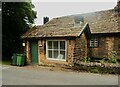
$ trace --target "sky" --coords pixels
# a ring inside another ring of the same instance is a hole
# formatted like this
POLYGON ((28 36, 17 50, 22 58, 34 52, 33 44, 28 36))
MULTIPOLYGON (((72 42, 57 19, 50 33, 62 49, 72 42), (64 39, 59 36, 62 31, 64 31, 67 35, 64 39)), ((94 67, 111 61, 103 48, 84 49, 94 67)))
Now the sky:
POLYGON ((33 25, 42 25, 43 23, 43 17, 47 17, 45 16, 49 17, 50 21, 53 18, 64 16, 78 14, 93 12, 98 11, 112 9, 116 6, 117 2, 117 0, 92 0, 88 2, 88 0, 84 0, 84 3, 83 0, 80 1, 74 0, 71 1, 69 0, 69 2, 64 0, 64 2, 61 0, 62 1, 58 0, 56 3, 54 0, 51 0, 51 2, 47 0, 41 1, 43 0, 39 1, 41 0, 38 1, 36 0, 32 0, 33 5, 34 3, 35 9, 33 9, 37 11, 37 19, 35 19, 35 24, 33 25))

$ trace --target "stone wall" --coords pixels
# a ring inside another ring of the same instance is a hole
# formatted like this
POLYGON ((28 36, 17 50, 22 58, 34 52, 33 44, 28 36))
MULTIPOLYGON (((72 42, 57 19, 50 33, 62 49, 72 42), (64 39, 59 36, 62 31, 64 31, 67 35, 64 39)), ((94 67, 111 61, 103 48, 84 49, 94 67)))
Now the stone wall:
POLYGON ((90 51, 91 57, 96 58, 108 58, 109 57, 109 53, 113 51, 116 51, 118 53, 117 58, 120 58, 120 52, 119 47, 120 37, 110 36, 104 36, 106 37, 103 36, 102 38, 102 36, 98 38, 99 42, 99 46, 95 48, 90 48, 90 51))
POLYGON ((80 37, 78 37, 75 41, 74 55, 74 59, 77 60, 81 60, 81 61, 85 59, 83 58, 87 58, 87 54, 88 50, 86 49, 88 49, 87 44, 87 40, 85 35, 84 32, 83 32, 80 37))
POLYGON ((114 49, 117 53, 117 57, 120 61, 120 35, 119 37, 115 37, 114 42, 114 46, 113 51, 114 49))
POLYGON ((46 58, 46 48, 45 44, 46 46, 46 41, 44 40, 40 40, 38 41, 38 45, 40 45, 41 42, 43 44, 41 46, 38 46, 38 51, 39 65, 47 65, 54 66, 58 65, 56 66, 60 65, 58 66, 71 65, 69 66, 73 65, 74 61, 74 59, 78 59, 81 60, 87 57, 87 41, 84 33, 83 32, 81 36, 76 38, 75 40, 71 39, 72 40, 66 40, 67 44, 66 57, 66 61, 56 60, 50 60, 46 58))
POLYGON ((63 65, 69 65, 67 64, 71 65, 73 63, 73 59, 74 55, 73 56, 74 51, 74 47, 75 41, 73 40, 66 40, 67 44, 66 57, 66 61, 54 60, 48 60, 46 57, 46 40, 45 39, 43 40, 38 40, 38 57, 39 63, 38 61, 39 65, 47 65, 45 64, 50 65, 54 65, 55 66, 60 64, 63 65), (43 45, 40 45, 41 44, 43 45))
POLYGON ((30 42, 28 41, 26 41, 26 47, 25 45, 26 54, 26 58, 27 64, 30 64, 31 62, 30 49, 30 42))
POLYGON ((102 73, 106 74, 104 73, 115 74, 120 74, 119 72, 120 68, 119 64, 103 63, 91 62, 88 63, 80 62, 78 64, 74 64, 74 65, 73 69, 79 71, 85 71, 83 72, 87 71, 85 72, 99 73, 101 73, 104 74, 102 73))
POLYGON ((74 50, 75 44, 75 40, 67 40, 67 58, 66 62, 69 62, 67 63, 72 64, 73 63, 74 55, 74 50))
MULTIPOLYGON (((52 66, 50 65, 55 66, 61 64, 61 65, 65 65, 69 63, 70 64, 73 58, 73 57, 74 43, 73 45, 74 41, 68 40, 66 40, 67 44, 66 57, 66 61, 56 60, 51 60, 46 58, 46 40, 44 39, 42 40, 38 40, 38 57, 39 63, 38 61, 39 65, 48 65, 52 66), (69 44, 70 43, 72 44, 69 44), (40 44, 41 44, 41 45, 40 46, 40 44)), ((61 41, 61 38, 58 38, 58 41, 60 39, 61 41)), ((62 38, 62 40, 63 40, 63 39, 62 38)))
POLYGON ((39 40, 38 43, 38 56, 39 60, 38 58, 39 62, 40 66, 42 64, 49 64, 54 65, 55 64, 59 65, 60 64, 65 65, 63 64, 72 65, 74 61, 74 59, 78 59, 83 60, 85 58, 87 58, 87 48, 88 50, 87 45, 87 40, 85 35, 84 32, 83 32, 80 37, 77 37, 77 38, 73 40, 73 39, 66 40, 67 44, 66 57, 66 61, 54 60, 48 60, 46 57, 46 43, 45 39, 43 40, 39 40), (40 45, 41 44, 43 45, 40 45))
POLYGON ((113 43, 114 39, 112 36, 111 38, 107 37, 102 37, 98 39, 99 41, 99 46, 95 48, 91 48, 91 57, 98 58, 103 58, 108 56, 108 51, 112 51, 113 49, 113 45, 114 47, 113 43))
POLYGON ((46 53, 45 40, 38 40, 38 64, 44 64, 46 61, 46 53))
MULTIPOLYGON (((74 39, 67 39, 64 38, 65 41, 66 39, 67 44, 66 56, 66 60, 65 61, 55 60, 48 60, 46 57, 46 39, 38 39, 38 64, 40 65, 44 65, 48 64, 52 65, 56 64, 55 65, 57 64, 58 66, 59 64, 64 65, 72 65, 74 61, 74 59, 81 59, 81 60, 87 57, 87 42, 86 37, 84 33, 85 32, 83 32, 80 37, 78 37, 74 39)), ((28 40, 27 43, 26 49, 27 61, 29 65, 31 62, 30 46, 30 42, 28 40)), ((58 40, 61 39, 60 40, 62 39, 63 41, 63 38, 57 38, 58 40)))

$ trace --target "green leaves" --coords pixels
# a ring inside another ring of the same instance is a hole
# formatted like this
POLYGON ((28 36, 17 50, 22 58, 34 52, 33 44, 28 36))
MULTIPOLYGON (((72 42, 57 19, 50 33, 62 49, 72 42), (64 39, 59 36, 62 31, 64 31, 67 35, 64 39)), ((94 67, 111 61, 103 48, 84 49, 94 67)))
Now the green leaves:
POLYGON ((36 18, 36 11, 35 13, 32 9, 32 7, 34 7, 31 2, 2 2, 2 29, 3 39, 2 37, 3 41, 2 43, 3 45, 3 56, 5 53, 5 56, 8 52, 7 52, 9 48, 9 51, 10 55, 12 55, 11 53, 15 52, 19 52, 19 47, 20 49, 21 43, 20 36, 24 33, 29 29, 31 24, 34 23, 34 19, 36 18))

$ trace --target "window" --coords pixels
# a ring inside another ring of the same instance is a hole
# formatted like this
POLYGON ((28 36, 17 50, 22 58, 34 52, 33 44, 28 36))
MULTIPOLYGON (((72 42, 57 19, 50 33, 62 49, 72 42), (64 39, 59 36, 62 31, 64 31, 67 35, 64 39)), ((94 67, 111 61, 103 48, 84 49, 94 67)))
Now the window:
POLYGON ((61 41, 53 40, 54 41, 49 40, 47 41, 46 42, 46 48, 47 48, 46 52, 47 54, 46 55, 48 59, 52 59, 61 60, 65 60, 66 58, 66 42, 65 41, 61 41))
POLYGON ((90 42, 90 47, 98 47, 98 39, 94 38, 96 39, 91 39, 90 42))

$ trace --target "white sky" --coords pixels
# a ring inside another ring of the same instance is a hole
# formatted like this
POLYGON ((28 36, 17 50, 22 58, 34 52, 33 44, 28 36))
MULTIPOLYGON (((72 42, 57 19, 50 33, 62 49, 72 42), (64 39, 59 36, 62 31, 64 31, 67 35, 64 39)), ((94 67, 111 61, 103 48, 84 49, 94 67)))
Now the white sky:
POLYGON ((96 0, 98 2, 95 2, 95 0, 88 0, 84 0, 84 3, 83 0, 71 0, 71 1, 69 0, 69 2, 66 0, 64 0, 64 2, 61 0, 55 0, 58 2, 56 2, 53 0, 51 0, 51 2, 49 1, 48 3, 48 0, 43 0, 45 1, 41 0, 42 1, 38 0, 39 1, 35 0, 32 0, 32 2, 35 6, 35 10, 37 11, 37 19, 35 21, 35 25, 42 25, 43 23, 43 17, 49 16, 48 17, 51 19, 57 17, 69 15, 78 14, 86 13, 91 12, 99 11, 103 10, 112 9, 116 6, 117 2, 117 0, 96 0), (75 2, 76 1, 78 2, 75 2))

